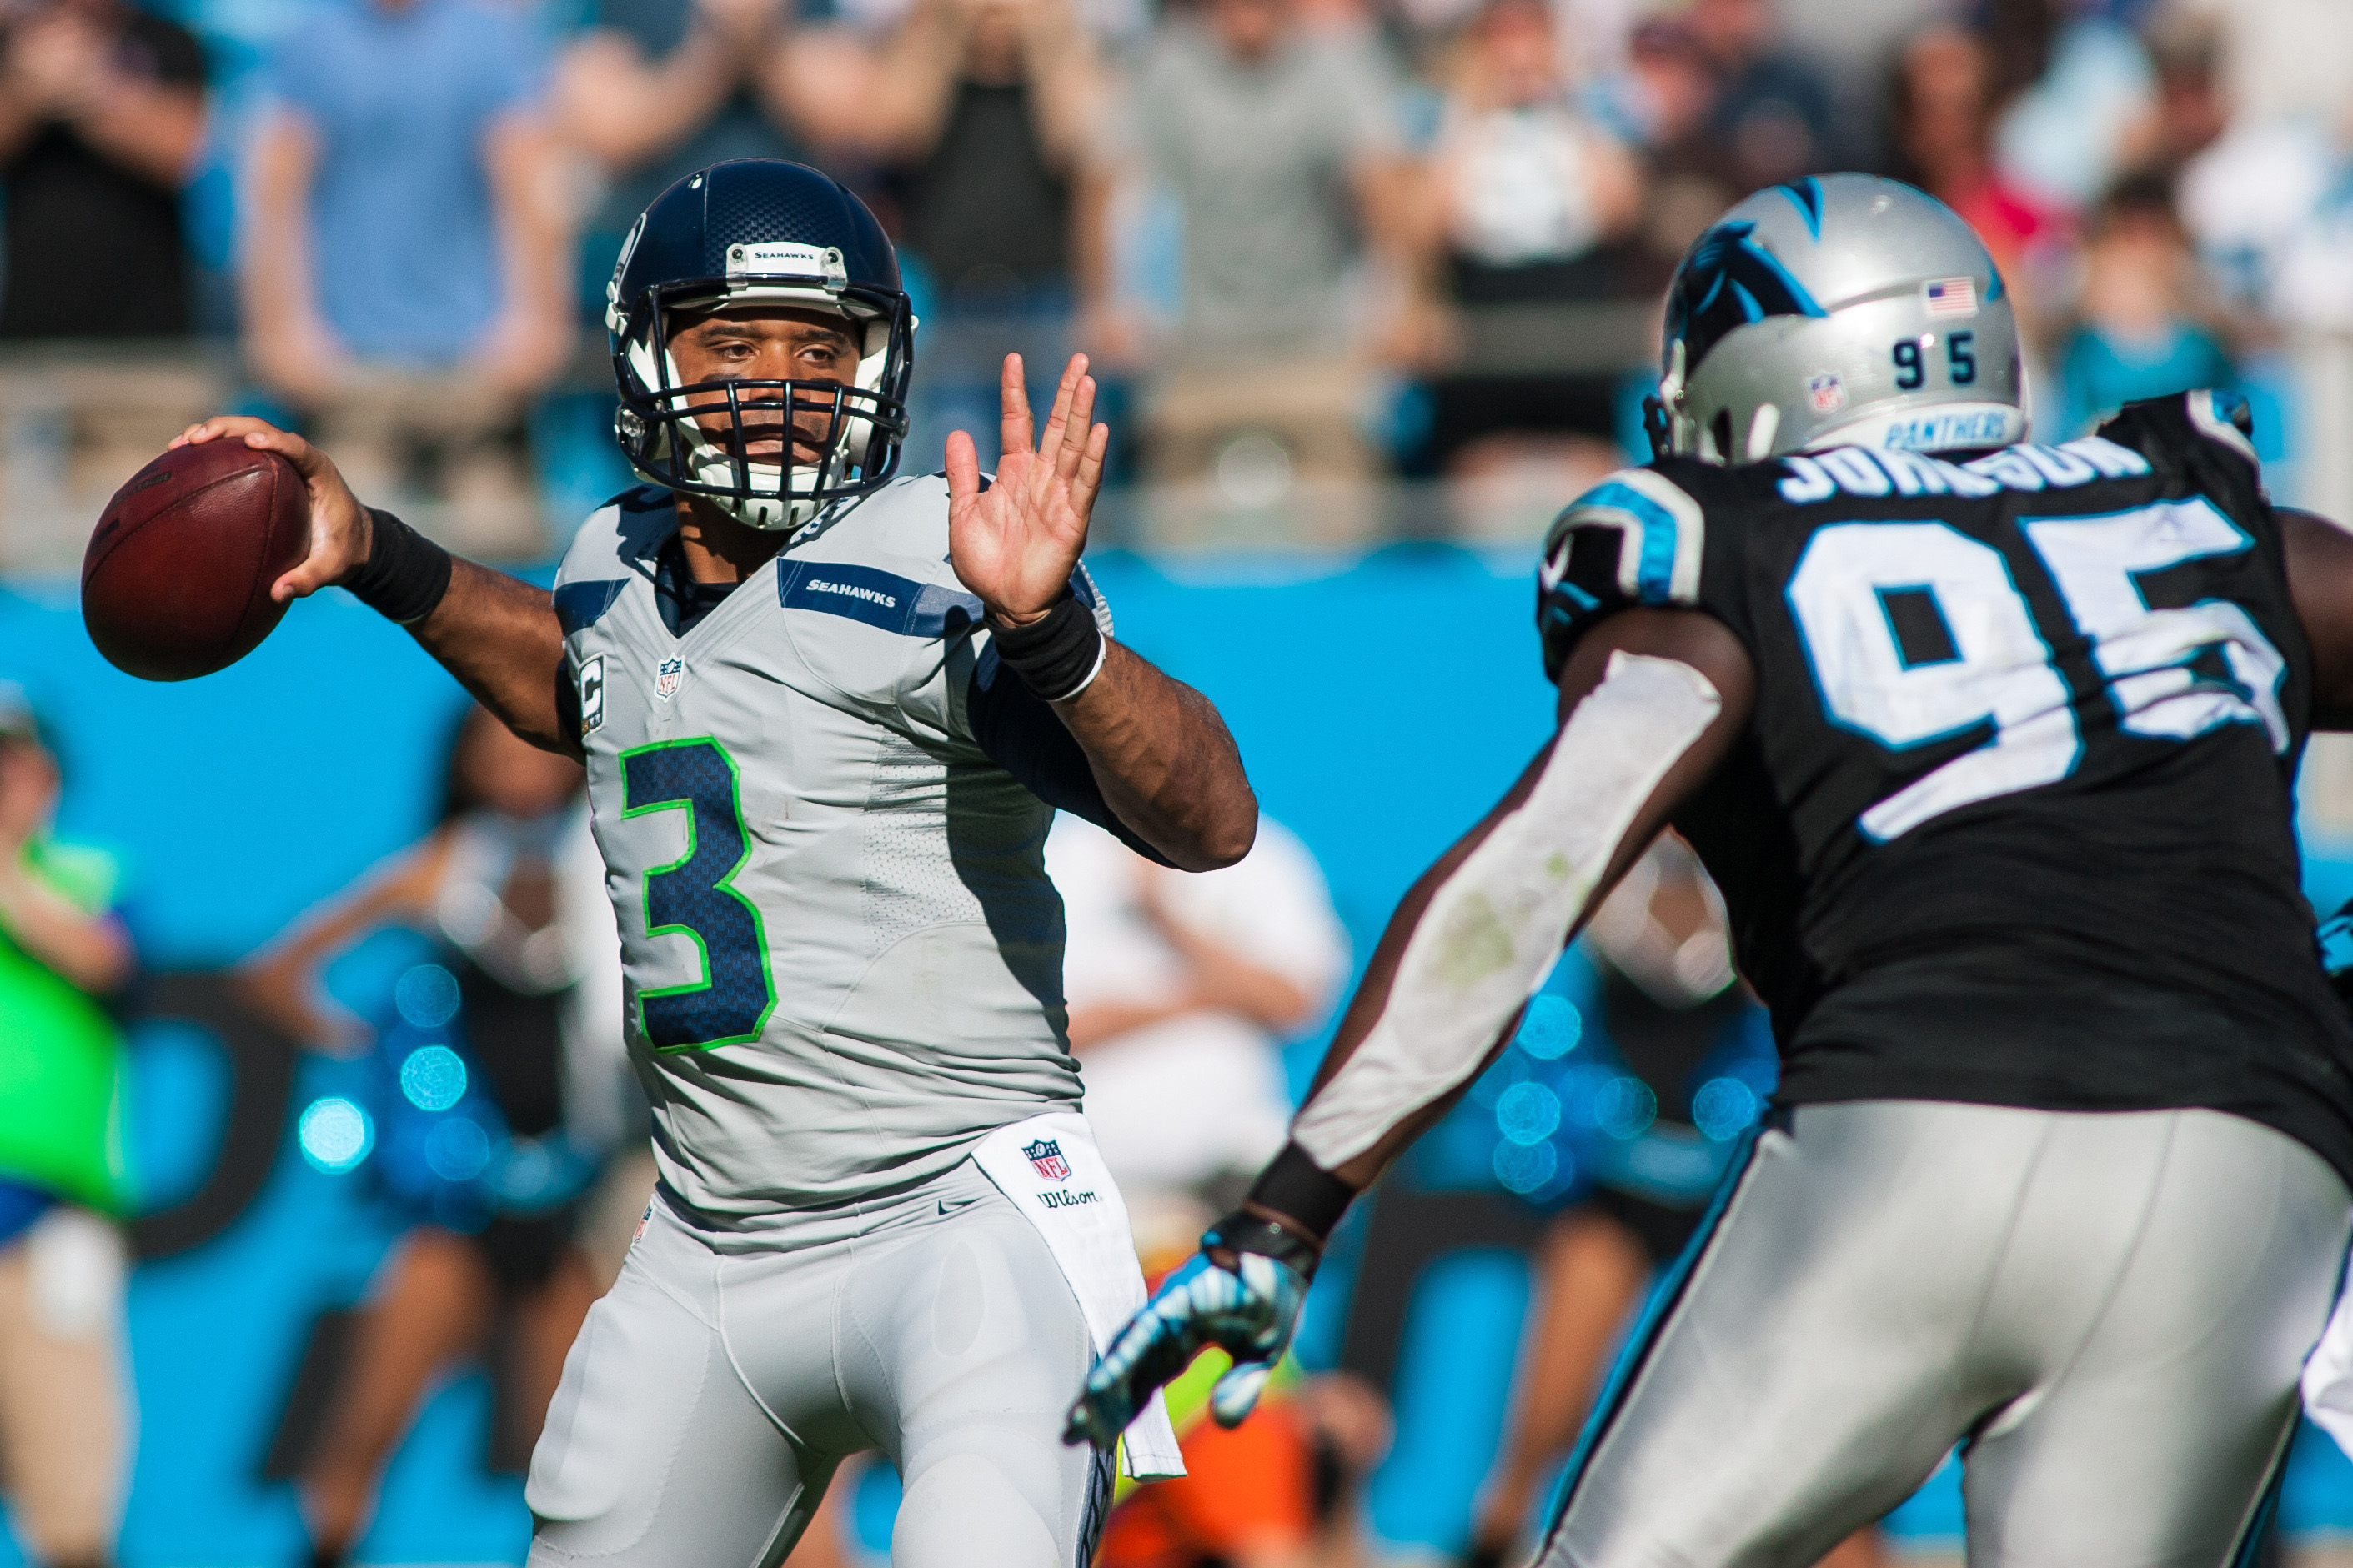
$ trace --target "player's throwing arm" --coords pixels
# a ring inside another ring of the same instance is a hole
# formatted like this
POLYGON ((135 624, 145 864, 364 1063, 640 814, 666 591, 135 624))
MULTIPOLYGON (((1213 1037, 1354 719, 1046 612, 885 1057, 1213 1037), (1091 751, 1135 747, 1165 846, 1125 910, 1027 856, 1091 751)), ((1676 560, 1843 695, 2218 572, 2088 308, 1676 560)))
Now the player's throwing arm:
POLYGON ((389 513, 363 507, 329 456, 300 437, 255 417, 216 416, 191 426, 172 443, 174 447, 233 439, 288 458, 304 479, 311 500, 310 549, 300 563, 270 584, 270 596, 282 604, 337 584, 406 628, 473 696, 522 738, 543 749, 581 756, 576 728, 563 718, 563 636, 549 592, 447 552, 389 513))

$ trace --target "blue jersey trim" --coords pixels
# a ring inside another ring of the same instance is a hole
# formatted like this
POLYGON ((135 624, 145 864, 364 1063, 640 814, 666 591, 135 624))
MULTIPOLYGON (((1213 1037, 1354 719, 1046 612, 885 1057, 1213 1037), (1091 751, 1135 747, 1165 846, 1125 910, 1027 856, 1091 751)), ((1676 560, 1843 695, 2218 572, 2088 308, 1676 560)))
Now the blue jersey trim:
POLYGON ((609 611, 629 582, 626 579, 595 580, 567 584, 554 589, 553 596, 554 606, 563 635, 568 637, 593 626, 609 611))
POLYGON ((923 583, 876 568, 842 563, 801 561, 779 567, 778 586, 779 605, 787 609, 815 611, 855 619, 895 634, 926 639, 938 638, 979 626, 983 607, 976 595, 923 583))
POLYGON ((1574 509, 1607 508, 1628 512, 1641 524, 1641 542, 1638 563, 1637 592, 1646 605, 1670 604, 1679 529, 1677 520, 1668 509, 1636 489, 1617 481, 1606 481, 1580 499, 1574 509))

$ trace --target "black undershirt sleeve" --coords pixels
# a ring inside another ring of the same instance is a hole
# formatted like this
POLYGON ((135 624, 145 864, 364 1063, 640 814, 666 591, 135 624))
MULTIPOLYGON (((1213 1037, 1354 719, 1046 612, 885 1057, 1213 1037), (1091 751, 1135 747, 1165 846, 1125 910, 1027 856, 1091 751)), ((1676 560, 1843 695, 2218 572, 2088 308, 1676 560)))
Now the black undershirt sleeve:
POLYGON ((967 712, 975 739, 989 759, 1050 805, 1078 816, 1109 831, 1134 850, 1159 865, 1173 866, 1166 858, 1125 826, 1107 805, 1082 750, 1050 706, 1001 664, 993 647, 984 649, 976 663, 967 695, 967 712))

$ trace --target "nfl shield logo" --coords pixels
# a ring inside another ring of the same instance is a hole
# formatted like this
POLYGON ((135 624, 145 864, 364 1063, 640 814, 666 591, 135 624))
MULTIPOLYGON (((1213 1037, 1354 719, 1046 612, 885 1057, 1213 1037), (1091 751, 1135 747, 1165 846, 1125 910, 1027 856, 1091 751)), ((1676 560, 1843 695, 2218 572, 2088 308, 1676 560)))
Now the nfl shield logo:
POLYGON ((1024 1147, 1022 1152, 1040 1175, 1048 1180, 1059 1182, 1067 1180, 1071 1173, 1060 1150, 1058 1142, 1041 1139, 1024 1147))
POLYGON ((666 701, 673 698, 682 684, 683 662, 681 658, 672 658, 660 662, 658 668, 655 692, 658 698, 666 701))
POLYGON ((1806 384, 1814 412, 1820 414, 1833 413, 1844 405, 1845 398, 1841 379, 1836 373, 1825 372, 1810 378, 1806 384))

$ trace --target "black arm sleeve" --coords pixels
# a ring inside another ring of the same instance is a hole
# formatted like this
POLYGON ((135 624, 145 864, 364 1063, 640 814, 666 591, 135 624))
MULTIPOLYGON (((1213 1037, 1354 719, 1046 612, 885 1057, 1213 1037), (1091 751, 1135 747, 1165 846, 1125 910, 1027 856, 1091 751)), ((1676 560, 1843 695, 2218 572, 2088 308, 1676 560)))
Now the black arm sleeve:
POLYGON ((1161 866, 1173 866, 1166 857, 1126 826, 1107 805, 1082 747, 1049 704, 1000 663, 994 647, 984 648, 976 662, 967 698, 967 711, 974 738, 989 759, 1051 806, 1072 813, 1109 831, 1134 850, 1161 866))

